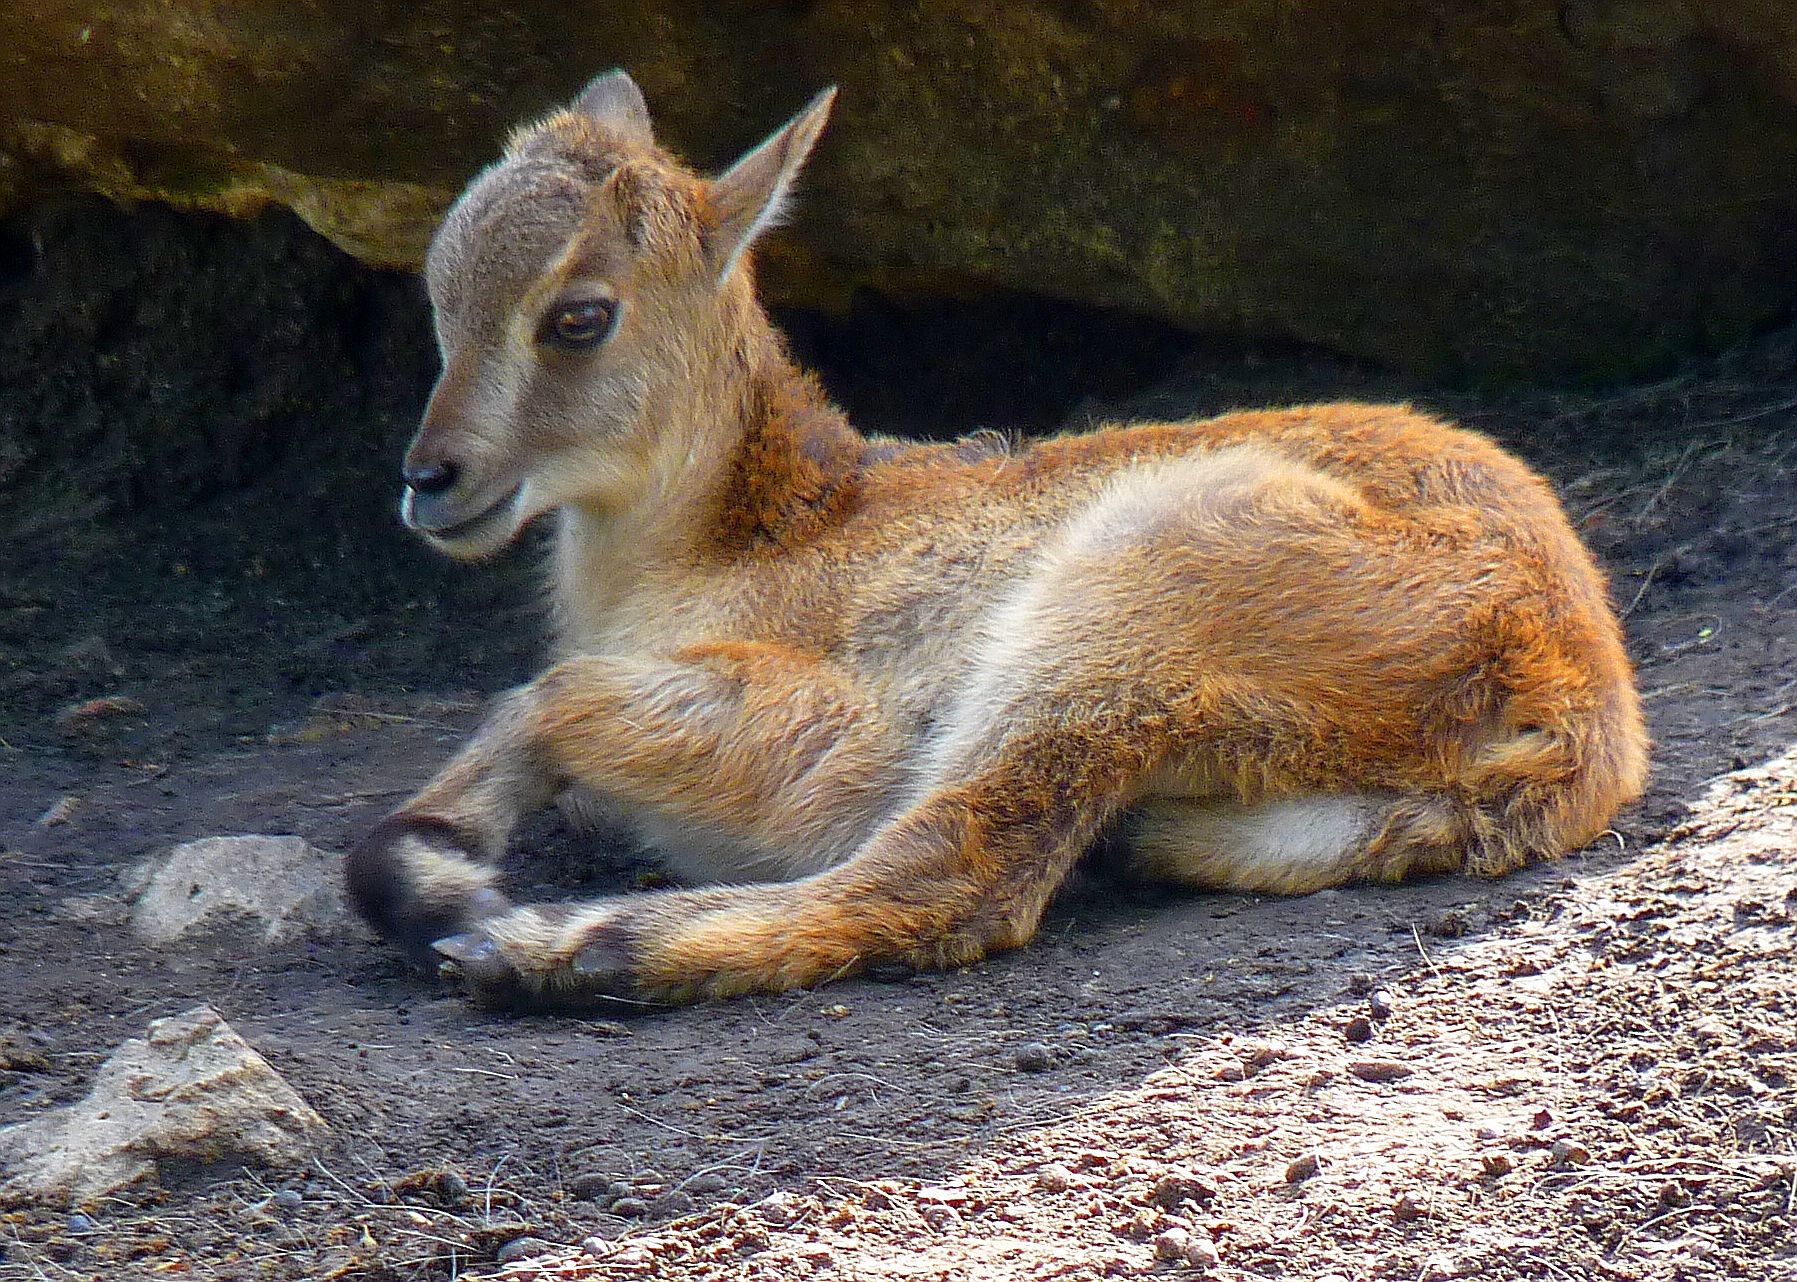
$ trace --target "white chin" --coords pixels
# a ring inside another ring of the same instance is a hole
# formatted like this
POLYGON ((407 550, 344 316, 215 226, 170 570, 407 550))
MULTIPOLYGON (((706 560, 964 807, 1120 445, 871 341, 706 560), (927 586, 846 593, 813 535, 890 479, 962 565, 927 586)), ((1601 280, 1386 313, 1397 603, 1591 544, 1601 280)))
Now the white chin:
POLYGON ((525 487, 521 485, 509 499, 470 521, 443 531, 435 531, 416 525, 413 495, 408 490, 402 503, 402 521, 435 549, 455 559, 467 561, 478 560, 494 555, 512 542, 525 522, 525 487))
POLYGON ((465 561, 482 560, 496 554, 510 544, 518 529, 512 522, 495 521, 492 527, 484 525, 479 531, 448 538, 428 533, 423 534, 425 541, 436 550, 454 559, 465 561))

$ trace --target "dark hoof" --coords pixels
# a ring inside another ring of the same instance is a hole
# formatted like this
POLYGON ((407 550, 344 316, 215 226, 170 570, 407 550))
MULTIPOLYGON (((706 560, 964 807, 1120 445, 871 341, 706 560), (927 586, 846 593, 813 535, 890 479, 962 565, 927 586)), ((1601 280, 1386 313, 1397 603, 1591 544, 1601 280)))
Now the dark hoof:
POLYGON ((517 971, 505 957, 499 944, 483 931, 477 929, 436 939, 430 947, 439 955, 438 972, 443 978, 460 979, 477 986, 488 986, 517 983, 519 978, 517 971))
MULTIPOLYGON (((532 956, 520 944, 504 940, 505 931, 476 927, 437 938, 432 944, 440 978, 461 983, 473 1001, 490 1009, 545 1013, 630 1013, 659 1008, 662 1004, 640 998, 629 935, 620 925, 610 923, 587 929, 585 942, 568 955, 532 956)), ((552 917, 558 909, 525 907, 512 911, 552 917)), ((525 937, 538 937, 541 929, 535 922, 525 937)))
POLYGON ((408 840, 448 861, 478 863, 473 841, 450 824, 396 814, 378 824, 348 855, 344 869, 349 897, 364 920, 415 963, 428 970, 437 965, 431 942, 509 911, 511 904, 502 893, 489 887, 463 891, 466 879, 446 878, 436 885, 419 868, 419 860, 406 858, 400 849, 408 840))

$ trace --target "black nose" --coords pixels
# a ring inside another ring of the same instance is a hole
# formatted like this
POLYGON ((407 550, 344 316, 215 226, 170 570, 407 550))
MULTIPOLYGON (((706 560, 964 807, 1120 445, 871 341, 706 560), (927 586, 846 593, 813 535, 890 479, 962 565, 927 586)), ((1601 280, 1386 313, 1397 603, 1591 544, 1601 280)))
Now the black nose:
POLYGON ((407 466, 402 469, 402 475, 407 485, 417 493, 427 495, 440 493, 452 488, 460 474, 455 464, 445 461, 440 461, 418 466, 407 466))

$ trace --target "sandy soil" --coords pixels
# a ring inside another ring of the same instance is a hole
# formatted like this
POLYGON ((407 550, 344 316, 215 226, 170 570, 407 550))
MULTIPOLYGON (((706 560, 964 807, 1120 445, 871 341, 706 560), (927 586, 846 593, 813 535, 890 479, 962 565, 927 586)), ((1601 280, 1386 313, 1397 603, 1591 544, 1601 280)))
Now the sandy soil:
MULTIPOLYGON (((1499 882, 1443 881, 1288 899, 1134 894, 1088 879, 1061 900, 1036 946, 965 971, 686 1009, 625 1022, 495 1017, 408 973, 364 932, 264 949, 227 930, 192 948, 147 950, 120 927, 119 876, 139 859, 186 837, 289 831, 336 850, 431 772, 478 717, 482 698, 528 670, 537 643, 525 557, 454 583, 398 547, 384 482, 351 476, 331 516, 282 469, 109 522, 110 537, 15 561, 0 577, 0 983, 0 1125, 79 1097, 99 1060, 154 1018, 209 1001, 329 1120, 336 1138, 305 1172, 165 1171, 163 1185, 102 1200, 73 1231, 66 1207, 0 1210, 0 1278, 443 1279, 454 1277, 1077 1278, 1205 1271, 1222 1278, 1797 1278, 1797 758, 1797 536, 1797 334, 1785 333, 1653 385, 1604 396, 1447 393, 1311 356, 1203 349, 1176 369, 1135 367, 1147 394, 1109 404, 1156 415, 1325 396, 1405 396, 1497 434, 1547 470, 1614 578, 1658 744, 1653 792, 1591 851, 1499 882), (55 719, 71 702, 117 694, 142 705, 71 735, 55 719), (551 1253, 509 1260, 530 1236, 551 1253)), ((521 841, 514 872, 526 896, 620 889, 650 873, 613 847, 571 839, 545 818, 521 841)), ((372 434, 383 451, 403 432, 408 374, 372 434)), ((881 425, 915 417, 915 401, 889 407, 881 425)), ((977 405, 953 428, 996 425, 977 405)))

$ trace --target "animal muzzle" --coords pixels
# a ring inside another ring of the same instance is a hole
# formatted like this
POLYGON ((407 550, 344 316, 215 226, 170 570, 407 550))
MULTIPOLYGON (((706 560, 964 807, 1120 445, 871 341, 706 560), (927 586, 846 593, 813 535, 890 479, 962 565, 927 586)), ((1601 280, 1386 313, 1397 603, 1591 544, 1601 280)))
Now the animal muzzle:
POLYGON ((480 496, 455 495, 452 485, 435 490, 420 486, 409 479, 401 507, 401 519, 408 528, 437 540, 455 540, 481 533, 498 520, 509 516, 520 494, 521 485, 514 485, 496 496, 483 500, 480 496))

